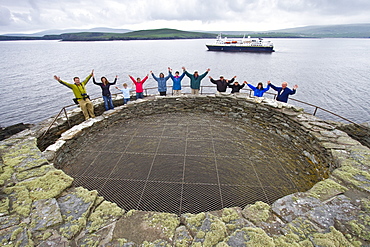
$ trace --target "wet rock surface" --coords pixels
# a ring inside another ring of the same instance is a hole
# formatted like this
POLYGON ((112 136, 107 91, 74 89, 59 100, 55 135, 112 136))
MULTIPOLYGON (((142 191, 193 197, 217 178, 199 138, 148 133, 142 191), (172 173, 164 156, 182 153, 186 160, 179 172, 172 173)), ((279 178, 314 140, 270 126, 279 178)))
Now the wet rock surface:
POLYGON ((60 138, 58 148, 54 146, 42 153, 38 148, 36 139, 44 127, 35 128, 30 131, 24 131, 0 142, 0 184, 1 188, 0 201, 0 241, 3 246, 219 246, 370 246, 369 232, 370 212, 369 187, 370 150, 359 143, 349 139, 346 133, 336 129, 342 124, 320 120, 293 107, 265 99, 257 104, 253 98, 228 96, 214 97, 201 97, 168 97, 136 102, 83 123, 60 138), (254 202, 242 208, 232 207, 210 212, 176 214, 130 210, 126 211, 114 204, 106 201, 94 191, 74 186, 70 177, 60 170, 49 167, 54 162, 59 162, 59 166, 67 165, 73 160, 64 157, 78 146, 78 142, 69 141, 85 135, 91 130, 96 131, 105 129, 115 122, 121 122, 134 117, 182 110, 183 111, 212 112, 218 116, 228 116, 247 124, 257 124, 269 131, 276 133, 306 152, 302 154, 316 172, 305 175, 328 177, 305 192, 298 192, 281 198, 271 205, 264 202, 254 202), (331 173, 324 173, 319 164, 326 164, 331 173))

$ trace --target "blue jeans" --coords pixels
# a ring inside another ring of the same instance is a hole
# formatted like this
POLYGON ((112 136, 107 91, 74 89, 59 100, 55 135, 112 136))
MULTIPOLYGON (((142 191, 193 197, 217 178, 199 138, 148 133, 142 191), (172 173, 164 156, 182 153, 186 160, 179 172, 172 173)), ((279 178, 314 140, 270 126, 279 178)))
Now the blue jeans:
POLYGON ((123 101, 124 106, 126 104, 127 104, 128 101, 130 101, 130 98, 124 98, 123 101))
POLYGON ((105 96, 103 95, 104 104, 105 110, 114 109, 114 108, 111 96, 105 96))
POLYGON ((136 95, 136 99, 140 99, 139 98, 143 99, 143 93, 142 92, 140 93, 137 92, 136 95))

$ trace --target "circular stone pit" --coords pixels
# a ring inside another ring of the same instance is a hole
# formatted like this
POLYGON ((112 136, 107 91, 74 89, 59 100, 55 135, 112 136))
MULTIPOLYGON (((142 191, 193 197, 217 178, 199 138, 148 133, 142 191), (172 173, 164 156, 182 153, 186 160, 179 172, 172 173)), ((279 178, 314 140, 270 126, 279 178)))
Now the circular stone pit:
POLYGON ((74 185, 98 191, 101 196, 127 210, 133 209, 147 211, 167 212, 178 214, 219 210, 225 207, 244 207, 257 201, 262 201, 269 204, 286 195, 300 191, 305 191, 322 179, 314 170, 309 159, 289 141, 256 125, 247 125, 224 116, 218 116, 208 113, 165 113, 122 121, 96 132, 92 131, 82 137, 75 140, 79 147, 77 152, 71 152, 74 161, 67 165, 63 166, 63 170, 74 179, 74 185))
MULTIPOLYGON (((57 154, 54 163, 75 179, 74 185, 98 191, 101 196, 127 210, 131 209, 174 213, 179 215, 183 213, 196 213, 221 209, 225 207, 244 206, 259 201, 271 204, 279 198, 292 193, 309 190, 315 183, 327 178, 330 167, 319 146, 314 143, 314 138, 301 129, 301 125, 284 117, 284 113, 269 109, 270 105, 262 105, 246 102, 244 98, 216 97, 180 98, 171 97, 132 104, 124 107, 122 112, 108 117, 99 124, 84 129, 82 134, 69 139, 57 154)), ((296 114, 300 114, 302 110, 297 107, 296 114)))

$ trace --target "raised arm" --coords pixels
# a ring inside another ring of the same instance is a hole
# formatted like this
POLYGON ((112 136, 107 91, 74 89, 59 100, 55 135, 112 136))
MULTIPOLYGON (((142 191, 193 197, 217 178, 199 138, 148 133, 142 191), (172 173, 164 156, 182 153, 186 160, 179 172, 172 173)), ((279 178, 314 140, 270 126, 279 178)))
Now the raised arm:
POLYGON ((93 75, 93 83, 97 85, 98 85, 100 84, 95 81, 95 77, 93 75))
POLYGON ((60 77, 59 77, 55 75, 54 76, 55 81, 56 80, 63 85, 69 88, 72 88, 73 84, 68 83, 61 80, 60 77))
POLYGON ((147 74, 143 79, 141 82, 143 85, 144 83, 148 78, 149 75, 147 74))
POLYGON ((86 77, 84 81, 83 80, 81 84, 85 86, 93 75, 94 73, 94 68, 91 73, 86 77))
POLYGON ((235 75, 231 80, 228 81, 228 83, 233 83, 236 77, 235 75))
POLYGON ((118 77, 118 76, 117 74, 113 82, 114 83, 110 83, 108 84, 112 85, 116 84, 118 77))
POLYGON ((270 81, 267 81, 268 85, 276 91, 278 90, 278 87, 274 86, 270 81))
POLYGON ((137 82, 130 74, 129 77, 132 81, 134 84, 135 86, 137 83, 137 82))
POLYGON ((271 85, 272 84, 268 84, 267 86, 263 91, 265 92, 269 90, 271 85))
POLYGON ((150 72, 154 80, 158 81, 158 76, 157 78, 151 70, 150 72))
POLYGON ((210 70, 211 69, 207 69, 206 72, 199 76, 202 80, 206 75, 207 75, 210 70))

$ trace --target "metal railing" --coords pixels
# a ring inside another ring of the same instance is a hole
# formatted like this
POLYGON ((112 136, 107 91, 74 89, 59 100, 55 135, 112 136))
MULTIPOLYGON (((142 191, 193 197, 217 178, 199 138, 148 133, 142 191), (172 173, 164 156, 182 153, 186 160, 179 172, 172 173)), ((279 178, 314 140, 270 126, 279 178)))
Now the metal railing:
MULTIPOLYGON (((319 109, 323 111, 339 118, 353 124, 357 125, 358 124, 348 119, 333 112, 318 106, 302 101, 293 98, 289 98, 289 100, 295 101, 308 106, 313 107, 315 108, 312 114, 314 117, 319 109)), ((64 106, 56 116, 48 128, 43 134, 40 138, 43 138, 53 125, 61 114, 64 113, 67 120, 68 126, 71 127, 71 126, 66 109, 73 106, 77 106, 75 104, 71 104, 73 105, 64 106)), ((200 86, 200 90, 199 93, 203 95, 208 95, 215 94, 215 86, 200 86), (207 88, 212 88, 211 92, 205 92, 207 88)), ((144 90, 144 94, 146 97, 151 96, 155 94, 157 94, 157 87, 152 87, 150 88, 145 88, 144 90), (153 94, 149 94, 151 90, 154 90, 153 94)), ((252 90, 247 88, 243 88, 242 91, 249 91, 249 96, 252 97, 252 90)), ((275 100, 277 95, 278 94, 274 93, 273 93, 265 92, 265 94, 272 95, 275 100)), ((186 89, 191 87, 189 86, 191 85, 182 85, 182 88, 186 89)), ((173 95, 173 91, 172 86, 166 86, 171 89, 170 90, 172 95, 173 95)), ((102 97, 98 97, 98 98, 91 99, 93 100, 100 99, 102 97)), ((189 94, 191 93, 182 92, 182 94, 189 94)), ((136 93, 132 93, 133 96, 136 93)), ((119 95, 117 94, 111 94, 114 95, 119 95)), ((187 90, 182 90, 185 91, 187 90)))

